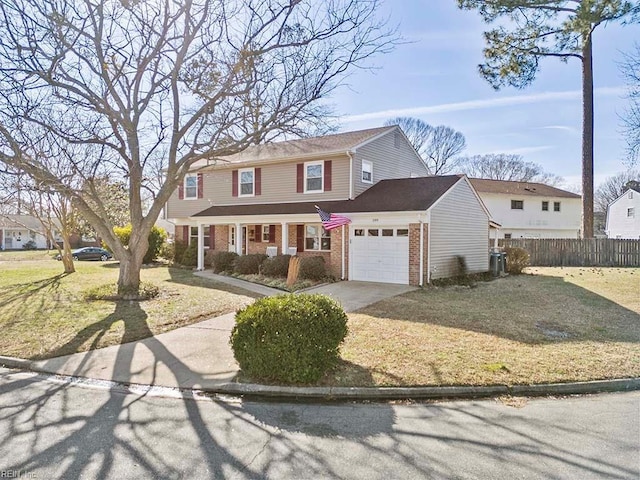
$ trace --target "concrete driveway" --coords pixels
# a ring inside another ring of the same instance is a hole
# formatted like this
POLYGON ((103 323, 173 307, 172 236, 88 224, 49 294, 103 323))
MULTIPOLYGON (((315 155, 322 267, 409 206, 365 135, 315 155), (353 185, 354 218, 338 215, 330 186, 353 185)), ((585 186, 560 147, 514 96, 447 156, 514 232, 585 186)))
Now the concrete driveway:
POLYGON ((305 291, 305 293, 315 293, 327 295, 333 298, 340 303, 346 312, 352 312, 361 308, 388 298, 415 290, 417 287, 406 285, 353 281, 342 281, 313 288, 305 291))

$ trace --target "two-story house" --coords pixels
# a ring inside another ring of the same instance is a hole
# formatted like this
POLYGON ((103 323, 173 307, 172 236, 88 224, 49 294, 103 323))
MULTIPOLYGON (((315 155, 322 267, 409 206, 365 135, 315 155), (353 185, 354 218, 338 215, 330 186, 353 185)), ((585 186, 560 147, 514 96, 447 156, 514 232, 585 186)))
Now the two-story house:
POLYGON ((335 277, 345 279, 421 285, 433 278, 458 274, 457 255, 465 257, 469 272, 487 271, 488 213, 466 176, 427 177, 428 171, 400 128, 392 126, 255 146, 235 155, 216 160, 214 165, 201 167, 189 174, 167 204, 167 216, 176 226, 176 238, 199 244, 198 268, 204 268, 204 249, 229 250, 239 253, 282 253, 323 256, 335 277), (323 229, 315 205, 328 212, 347 216, 352 223, 329 231, 323 229))
POLYGON ((543 184, 539 183, 481 179, 472 178, 470 181, 493 217, 491 218, 501 225, 497 238, 579 238, 580 234, 582 207, 580 195, 543 184))
POLYGON ((634 188, 630 188, 612 202, 607 208, 606 231, 608 238, 619 239, 640 239, 640 191, 634 188))

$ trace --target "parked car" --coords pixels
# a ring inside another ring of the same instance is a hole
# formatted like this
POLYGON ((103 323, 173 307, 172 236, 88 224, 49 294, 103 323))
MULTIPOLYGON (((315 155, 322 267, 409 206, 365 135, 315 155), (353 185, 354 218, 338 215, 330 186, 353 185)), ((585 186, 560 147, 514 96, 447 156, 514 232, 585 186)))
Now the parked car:
MULTIPOLYGON (((102 248, 96 247, 84 247, 72 251, 72 257, 74 261, 83 260, 95 260, 106 261, 113 258, 113 255, 108 251, 102 248)), ((55 258, 57 260, 61 260, 61 256, 59 253, 55 258)))

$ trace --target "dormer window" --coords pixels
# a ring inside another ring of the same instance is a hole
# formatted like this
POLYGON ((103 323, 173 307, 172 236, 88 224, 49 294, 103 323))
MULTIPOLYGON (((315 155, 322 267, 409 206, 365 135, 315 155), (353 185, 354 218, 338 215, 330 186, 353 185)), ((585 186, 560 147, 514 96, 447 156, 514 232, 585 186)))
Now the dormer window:
POLYGON ((255 173, 253 168, 249 169, 243 169, 239 170, 239 191, 241 197, 246 196, 254 196, 255 192, 255 173))
POLYGON ((362 162, 362 182, 365 183, 369 183, 369 184, 373 183, 372 164, 371 162, 364 160, 362 162))
POLYGON ((305 193, 312 192, 323 192, 323 170, 324 162, 306 162, 305 165, 305 193))

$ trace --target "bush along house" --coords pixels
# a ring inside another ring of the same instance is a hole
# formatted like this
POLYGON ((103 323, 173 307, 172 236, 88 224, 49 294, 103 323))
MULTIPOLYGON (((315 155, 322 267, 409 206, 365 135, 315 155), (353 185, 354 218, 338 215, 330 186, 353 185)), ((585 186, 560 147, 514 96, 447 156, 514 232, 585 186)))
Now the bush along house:
POLYGON ((176 225, 176 238, 190 244, 194 242, 198 245, 198 269, 204 269, 205 251, 234 251, 240 255, 257 253, 323 256, 332 275, 341 279, 418 285, 460 273, 458 257, 464 257, 468 273, 488 271, 489 213, 465 175, 429 176, 425 165, 397 125, 303 139, 258 145, 231 156, 215 160, 212 165, 195 165, 167 203, 167 218, 176 225))

